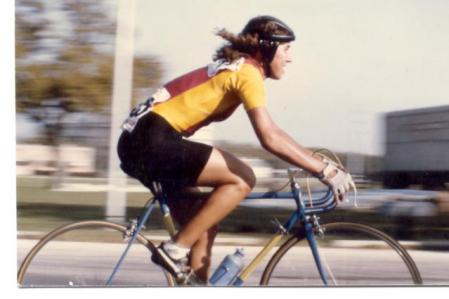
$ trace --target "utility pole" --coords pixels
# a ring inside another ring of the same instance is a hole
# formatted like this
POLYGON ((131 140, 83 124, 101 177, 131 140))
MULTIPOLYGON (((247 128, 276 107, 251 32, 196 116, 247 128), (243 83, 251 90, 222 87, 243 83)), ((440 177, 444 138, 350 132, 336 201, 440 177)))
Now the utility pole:
POLYGON ((119 0, 117 12, 117 25, 115 47, 115 52, 113 86, 111 110, 111 129, 109 149, 108 186, 108 191, 106 207, 106 216, 108 220, 115 219, 126 220, 126 206, 127 196, 125 188, 127 183, 127 178, 120 168, 116 150, 117 146, 117 142, 121 132, 120 126, 129 111, 130 107, 132 92, 132 81, 134 52, 135 0, 119 0))

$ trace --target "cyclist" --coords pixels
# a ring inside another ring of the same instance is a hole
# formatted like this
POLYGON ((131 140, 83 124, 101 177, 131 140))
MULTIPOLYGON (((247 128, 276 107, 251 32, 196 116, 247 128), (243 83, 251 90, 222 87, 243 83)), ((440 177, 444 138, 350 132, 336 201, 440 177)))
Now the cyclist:
POLYGON ((174 239, 163 242, 153 253, 152 260, 170 272, 181 281, 185 278, 190 268, 203 283, 207 281, 212 246, 217 230, 217 224, 225 217, 248 195, 255 185, 256 179, 251 168, 233 155, 218 148, 186 139, 198 129, 212 122, 226 120, 242 103, 262 147, 282 159, 311 173, 333 189, 336 202, 340 203, 353 185, 350 174, 331 162, 313 156, 312 152, 297 143, 274 123, 267 110, 264 80, 268 78, 277 80, 282 78, 287 64, 291 62, 289 51, 291 42, 296 39, 293 30, 282 21, 271 16, 259 16, 250 20, 237 36, 223 29, 216 33, 227 42, 216 51, 213 63, 177 78, 166 84, 149 99, 135 108, 123 125, 124 130, 119 140, 118 151, 122 168, 127 174, 138 179, 148 187, 153 180, 160 182, 164 191, 176 197, 177 189, 186 193, 194 187, 204 186, 213 188, 208 198, 191 201, 182 199, 169 201, 174 217, 182 226, 174 239))

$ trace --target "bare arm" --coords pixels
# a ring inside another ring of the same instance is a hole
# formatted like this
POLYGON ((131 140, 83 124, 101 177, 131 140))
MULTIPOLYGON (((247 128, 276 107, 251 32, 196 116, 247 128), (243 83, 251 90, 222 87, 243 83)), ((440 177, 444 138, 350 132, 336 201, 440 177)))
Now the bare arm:
POLYGON ((249 110, 248 113, 249 118, 261 144, 265 149, 278 157, 296 166, 304 169, 315 175, 320 173, 325 168, 326 164, 319 159, 312 157, 312 152, 294 141, 291 137, 275 124, 271 118, 266 108, 260 107, 249 110))

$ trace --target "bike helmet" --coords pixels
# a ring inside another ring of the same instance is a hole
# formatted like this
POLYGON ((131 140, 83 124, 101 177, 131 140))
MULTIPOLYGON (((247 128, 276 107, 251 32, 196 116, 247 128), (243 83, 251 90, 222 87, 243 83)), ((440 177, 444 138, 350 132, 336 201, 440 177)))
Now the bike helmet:
POLYGON ((250 20, 244 28, 241 33, 243 35, 250 35, 257 36, 259 42, 260 48, 262 55, 264 61, 269 64, 273 59, 277 49, 280 43, 290 42, 295 40, 295 36, 293 31, 290 27, 280 20, 274 17, 270 16, 258 16, 250 20), (266 27, 268 23, 273 23, 275 28, 268 31, 266 27))

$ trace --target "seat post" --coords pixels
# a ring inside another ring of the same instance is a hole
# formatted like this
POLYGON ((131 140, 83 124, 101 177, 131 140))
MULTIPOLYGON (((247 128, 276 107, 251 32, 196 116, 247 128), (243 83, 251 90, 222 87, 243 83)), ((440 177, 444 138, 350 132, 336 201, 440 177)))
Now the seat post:
POLYGON ((167 203, 167 196, 163 192, 159 198, 158 197, 161 212, 163 216, 163 221, 164 225, 170 236, 172 238, 175 236, 176 232, 175 226, 170 211, 169 207, 167 203))

